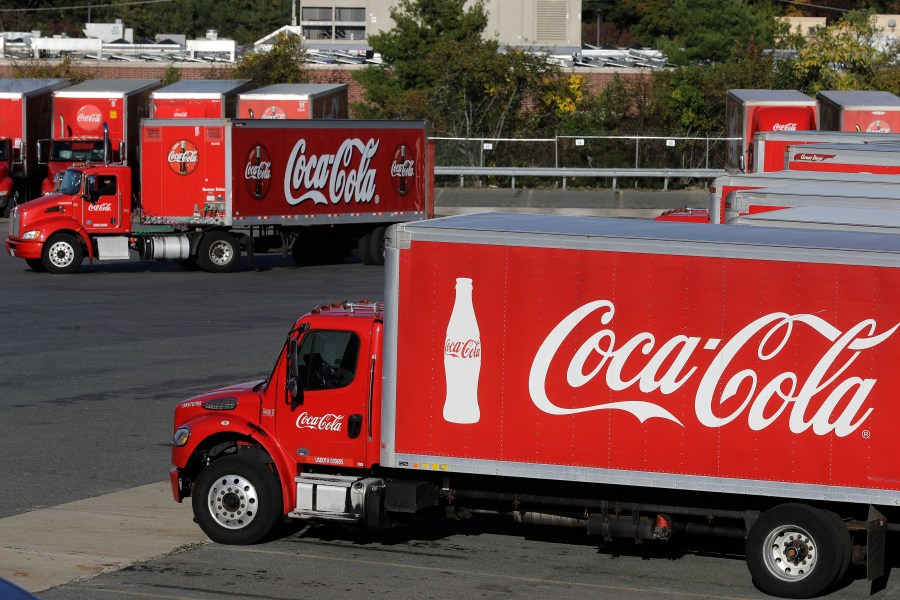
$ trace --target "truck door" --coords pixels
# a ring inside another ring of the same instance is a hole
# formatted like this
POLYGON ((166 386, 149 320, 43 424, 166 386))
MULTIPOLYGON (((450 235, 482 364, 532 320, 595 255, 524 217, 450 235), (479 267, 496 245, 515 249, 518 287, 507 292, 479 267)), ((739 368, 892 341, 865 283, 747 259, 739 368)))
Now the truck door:
POLYGON ((122 226, 122 200, 118 177, 114 174, 90 175, 86 184, 86 200, 82 202, 82 223, 86 231, 90 234, 106 232, 111 233, 119 230, 122 226))
MULTIPOLYGON (((350 329, 311 329, 302 334, 296 353, 296 377, 298 392, 294 396, 285 389, 283 402, 276 412, 276 429, 283 446, 290 451, 298 462, 309 464, 357 467, 365 466, 368 393, 370 389, 370 373, 365 358, 368 354, 371 334, 366 328, 350 329)), ((361 319, 359 325, 371 326, 371 322, 361 319)))

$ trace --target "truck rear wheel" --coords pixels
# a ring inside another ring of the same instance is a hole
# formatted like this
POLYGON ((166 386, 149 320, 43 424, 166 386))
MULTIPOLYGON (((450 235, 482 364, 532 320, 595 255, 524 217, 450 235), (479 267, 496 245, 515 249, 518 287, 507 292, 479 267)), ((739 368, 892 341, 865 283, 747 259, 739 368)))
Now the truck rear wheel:
POLYGON ((217 231, 206 234, 201 240, 198 247, 197 263, 203 271, 218 273, 232 272, 236 269, 240 256, 240 249, 235 236, 226 232, 217 231))
POLYGON ((215 461, 202 471, 197 479, 192 495, 192 506, 195 518, 202 530, 216 543, 242 545, 254 544, 269 534, 277 523, 282 511, 281 491, 276 476, 262 462, 230 455, 215 461))
POLYGON ((774 596, 789 598, 810 598, 818 595, 834 584, 843 568, 845 553, 849 554, 852 550, 846 542, 849 538, 849 534, 845 537, 837 521, 825 511, 803 504, 783 504, 763 513, 750 530, 746 543, 746 562, 754 582, 761 591, 774 596))
POLYGON ((372 264, 371 260, 370 247, 371 232, 368 232, 358 239, 357 250, 362 264, 368 265, 372 264))
POLYGON ((378 226, 370 233, 370 242, 369 253, 371 261, 369 264, 376 265, 384 265, 384 248, 386 227, 382 226, 378 226))
POLYGON ((58 233, 50 238, 43 246, 41 262, 47 271, 54 274, 65 274, 72 273, 78 270, 83 259, 83 250, 80 240, 73 235, 65 233, 58 233))

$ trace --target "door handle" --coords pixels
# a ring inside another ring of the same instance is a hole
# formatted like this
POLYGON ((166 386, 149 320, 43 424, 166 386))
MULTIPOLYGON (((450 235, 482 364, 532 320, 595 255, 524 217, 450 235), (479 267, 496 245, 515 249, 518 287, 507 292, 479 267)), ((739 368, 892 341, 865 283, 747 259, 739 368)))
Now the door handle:
POLYGON ((353 414, 349 416, 348 427, 348 437, 351 439, 356 439, 360 435, 362 428, 362 423, 363 419, 361 414, 353 414))

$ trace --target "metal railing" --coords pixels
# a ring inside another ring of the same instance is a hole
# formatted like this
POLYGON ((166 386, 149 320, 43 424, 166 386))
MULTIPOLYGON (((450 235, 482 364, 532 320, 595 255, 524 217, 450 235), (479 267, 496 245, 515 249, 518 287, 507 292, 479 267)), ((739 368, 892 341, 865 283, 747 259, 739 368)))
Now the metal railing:
POLYGON ((726 142, 735 138, 667 136, 582 136, 563 135, 550 138, 467 138, 435 137, 435 176, 457 176, 462 187, 468 178, 477 185, 516 186, 519 181, 549 177, 562 180, 565 189, 573 178, 594 184, 597 178, 612 180, 614 190, 621 179, 662 179, 664 189, 668 189, 669 181, 675 179, 710 179, 725 173, 724 169, 709 166, 724 164, 726 142))

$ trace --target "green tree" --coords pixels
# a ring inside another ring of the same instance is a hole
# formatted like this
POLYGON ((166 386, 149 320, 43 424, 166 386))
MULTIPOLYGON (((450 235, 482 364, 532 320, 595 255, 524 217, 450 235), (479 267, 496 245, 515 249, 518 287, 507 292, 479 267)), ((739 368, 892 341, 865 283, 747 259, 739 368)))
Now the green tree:
POLYGON ((855 11, 846 14, 843 18, 828 26, 815 30, 808 39, 799 41, 796 57, 787 62, 786 76, 792 78, 790 86, 813 94, 820 90, 839 90, 872 89, 878 71, 888 66, 893 54, 879 51, 874 41, 879 32, 875 26, 874 14, 855 11))
POLYGON ((69 79, 73 84, 82 82, 92 78, 85 69, 76 69, 77 65, 69 55, 58 61, 53 61, 37 59, 29 59, 25 60, 13 59, 12 64, 13 76, 17 78, 56 78, 69 79))
POLYGON ((629 15, 628 10, 637 15, 638 21, 629 28, 645 45, 654 45, 663 51, 673 64, 683 64, 698 61, 722 62, 728 58, 730 50, 736 43, 744 45, 751 39, 766 47, 772 47, 775 36, 787 29, 776 21, 774 11, 764 4, 752 4, 743 0, 674 0, 666 2, 652 2, 644 0, 624 0, 623 15, 629 15))
POLYGON ((370 45, 383 56, 383 64, 369 66, 354 75, 364 90, 366 101, 353 107, 362 117, 397 119, 427 119, 436 134, 464 137, 501 137, 515 135, 541 126, 544 115, 532 109, 559 71, 540 54, 520 51, 500 52, 496 40, 484 40, 482 35, 487 23, 483 1, 479 0, 466 7, 466 0, 402 0, 391 12, 395 28, 369 38, 370 45))
POLYGON ((245 54, 231 73, 231 77, 235 79, 249 79, 258 87, 280 83, 304 83, 309 81, 308 73, 304 65, 305 51, 303 47, 301 38, 292 34, 283 33, 278 35, 270 50, 266 52, 253 52, 245 54))

